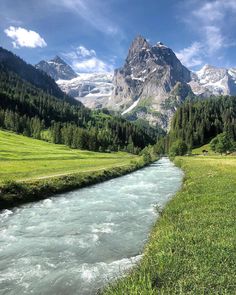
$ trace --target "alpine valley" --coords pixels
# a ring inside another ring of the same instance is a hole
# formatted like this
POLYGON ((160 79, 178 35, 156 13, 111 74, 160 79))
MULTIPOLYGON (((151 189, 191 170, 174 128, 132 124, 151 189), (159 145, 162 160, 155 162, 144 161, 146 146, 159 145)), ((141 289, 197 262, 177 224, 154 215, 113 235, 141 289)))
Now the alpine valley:
POLYGON ((176 110, 184 101, 192 99, 197 96, 203 99, 210 96, 225 95, 236 95, 236 69, 232 68, 228 69, 215 67, 210 65, 206 65, 200 70, 196 72, 192 72, 183 65, 172 50, 161 42, 151 45, 146 39, 141 36, 137 36, 133 41, 129 49, 128 54, 123 66, 112 73, 80 73, 76 74, 71 67, 64 62, 61 58, 57 57, 49 61, 41 61, 36 65, 37 69, 42 70, 55 79, 60 88, 69 95, 80 101, 88 108, 95 109, 106 108, 123 115, 127 119, 134 121, 138 120, 147 121, 154 127, 159 126, 165 129, 169 129, 171 119, 176 110))

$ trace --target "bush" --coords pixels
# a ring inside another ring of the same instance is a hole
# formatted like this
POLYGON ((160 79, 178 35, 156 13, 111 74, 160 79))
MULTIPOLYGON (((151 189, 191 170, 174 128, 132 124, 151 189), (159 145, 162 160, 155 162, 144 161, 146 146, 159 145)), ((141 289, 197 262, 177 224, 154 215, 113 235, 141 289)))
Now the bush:
POLYGON ((183 141, 182 140, 178 140, 176 141, 171 145, 169 155, 172 156, 181 156, 187 153, 188 149, 188 148, 187 144, 183 141))
POLYGON ((220 154, 232 151, 235 147, 234 148, 234 143, 232 139, 229 135, 228 133, 224 132, 218 135, 214 138, 212 140, 210 143, 210 145, 211 149, 215 152, 222 153, 220 154))

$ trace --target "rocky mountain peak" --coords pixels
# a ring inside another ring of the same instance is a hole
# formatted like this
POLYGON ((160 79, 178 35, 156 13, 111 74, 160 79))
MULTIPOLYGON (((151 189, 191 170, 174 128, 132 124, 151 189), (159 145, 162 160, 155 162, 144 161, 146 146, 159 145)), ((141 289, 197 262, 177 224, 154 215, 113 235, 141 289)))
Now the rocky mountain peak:
POLYGON ((161 47, 166 47, 163 43, 159 41, 160 42, 157 42, 156 46, 161 47))
POLYGON ((146 39, 141 36, 137 36, 132 43, 127 56, 125 63, 123 67, 115 71, 113 80, 114 86, 114 90, 107 106, 124 114, 134 114, 138 118, 145 118, 154 125, 158 123, 166 127, 166 123, 161 122, 160 113, 164 113, 173 112, 174 106, 181 102, 191 91, 190 87, 186 84, 191 80, 191 74, 189 70, 181 64, 173 51, 161 42, 151 45, 146 39), (183 89, 187 91, 178 91, 175 89, 183 89), (163 103, 168 99, 168 103, 163 103), (163 105, 165 109, 163 111, 163 105))
POLYGON ((66 63, 60 56, 56 55, 52 60, 49 61, 54 62, 60 64, 66 64, 66 63))
POLYGON ((128 60, 134 56, 136 54, 143 50, 149 49, 151 47, 147 40, 143 37, 140 35, 138 35, 133 41, 130 47, 127 59, 128 60))
POLYGON ((48 61, 43 61, 45 60, 40 61, 35 67, 45 72, 55 80, 70 80, 77 77, 78 76, 74 71, 62 58, 57 55, 52 59, 48 61))

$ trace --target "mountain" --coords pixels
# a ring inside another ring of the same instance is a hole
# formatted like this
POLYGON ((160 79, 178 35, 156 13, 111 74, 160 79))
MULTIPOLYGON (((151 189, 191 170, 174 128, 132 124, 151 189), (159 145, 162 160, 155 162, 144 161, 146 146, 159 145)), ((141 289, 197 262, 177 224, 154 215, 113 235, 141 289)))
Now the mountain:
POLYGON ((202 69, 192 74, 192 79, 189 84, 195 94, 199 96, 206 97, 212 95, 236 95, 236 68, 232 68, 228 69, 224 68, 219 68, 209 65, 205 65, 202 69))
POLYGON ((189 96, 192 92, 190 87, 187 83, 191 81, 191 72, 185 67, 180 62, 172 50, 160 42, 154 45, 149 44, 142 36, 138 36, 133 41, 129 50, 124 66, 115 71, 113 80, 114 88, 111 98, 108 102, 107 108, 118 111, 131 120, 135 120, 139 118, 146 119, 153 125, 160 124, 163 128, 167 128, 171 117, 177 106, 189 96))
POLYGON ((84 73, 80 73, 78 77, 70 80, 58 80, 57 83, 62 90, 69 95, 80 101, 87 107, 94 109, 101 108, 106 105, 112 93, 114 87, 112 81, 113 73, 90 73, 88 74, 84 73))
POLYGON ((57 98, 67 100, 71 103, 75 104, 75 100, 67 95, 63 92, 52 78, 45 73, 37 69, 33 66, 27 63, 19 57, 15 55, 11 52, 1 47, 0 48, 0 65, 3 69, 16 74, 22 79, 28 82, 34 86, 41 89, 45 92, 57 98))
MULTIPOLYGON (((67 94, 82 102, 87 107, 93 109, 106 108, 121 114, 127 119, 133 121, 146 121, 155 127, 169 128, 171 119, 177 108, 186 100, 191 100, 195 97, 205 98, 214 95, 236 95, 236 68, 227 69, 206 65, 199 71, 192 72, 182 65, 173 51, 161 42, 151 45, 146 39, 141 36, 137 36, 133 41, 129 49, 127 57, 124 64, 121 68, 115 70, 113 75, 110 73, 93 73, 85 74, 81 73, 72 79, 62 78, 57 81, 58 86, 67 94)), ((55 61, 61 58, 56 58, 53 60, 45 63, 50 67, 49 63, 53 65, 60 63, 55 61)), ((49 75, 53 76, 53 73, 48 71, 49 75)))
POLYGON ((56 81, 60 79, 66 80, 70 80, 77 77, 78 76, 70 66, 63 60, 58 56, 57 55, 54 59, 47 61, 43 61, 45 60, 40 61, 35 67, 40 70, 45 72, 46 73, 56 81))
POLYGON ((12 131, 32 137, 66 145, 73 148, 79 148, 97 151, 114 151, 123 150, 138 154, 145 146, 156 143, 158 131, 154 130, 147 126, 136 125, 118 116, 113 116, 107 111, 93 111, 84 107, 82 103, 67 95, 61 91, 53 79, 45 73, 26 63, 21 59, 5 49, 0 49, 0 128, 12 131))

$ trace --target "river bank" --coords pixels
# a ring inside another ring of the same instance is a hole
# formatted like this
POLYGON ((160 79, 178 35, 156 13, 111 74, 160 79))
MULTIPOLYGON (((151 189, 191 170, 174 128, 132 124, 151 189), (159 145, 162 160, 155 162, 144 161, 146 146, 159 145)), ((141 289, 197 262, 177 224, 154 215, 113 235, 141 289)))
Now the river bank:
POLYGON ((182 189, 167 205, 161 214, 161 218, 156 223, 152 231, 141 261, 126 277, 107 287, 103 293, 107 295, 138 294, 235 294, 236 253, 235 249, 236 241, 235 233, 236 229, 235 219, 236 205, 236 158, 220 157, 177 157, 174 162, 185 171, 185 179, 182 189))
MULTIPOLYGON (((145 167, 150 164, 145 162, 141 156, 140 159, 131 161, 131 163, 118 166, 111 168, 107 168, 89 171, 90 172, 85 172, 75 173, 51 177, 43 177, 39 179, 23 181, 9 181, 4 183, 0 188, 0 210, 4 209, 8 209, 25 203, 38 201, 49 197, 53 195, 81 188, 95 184, 114 178, 124 175, 145 167)), ((153 162, 158 159, 152 160, 153 162)))
POLYGON ((97 183, 132 172, 143 167, 152 161, 157 160, 153 154, 148 157, 135 155, 124 152, 101 153, 86 150, 72 149, 63 145, 54 144, 20 135, 2 130, 0 131, 0 209, 10 208, 28 202, 37 201, 52 195, 83 187, 97 183))

